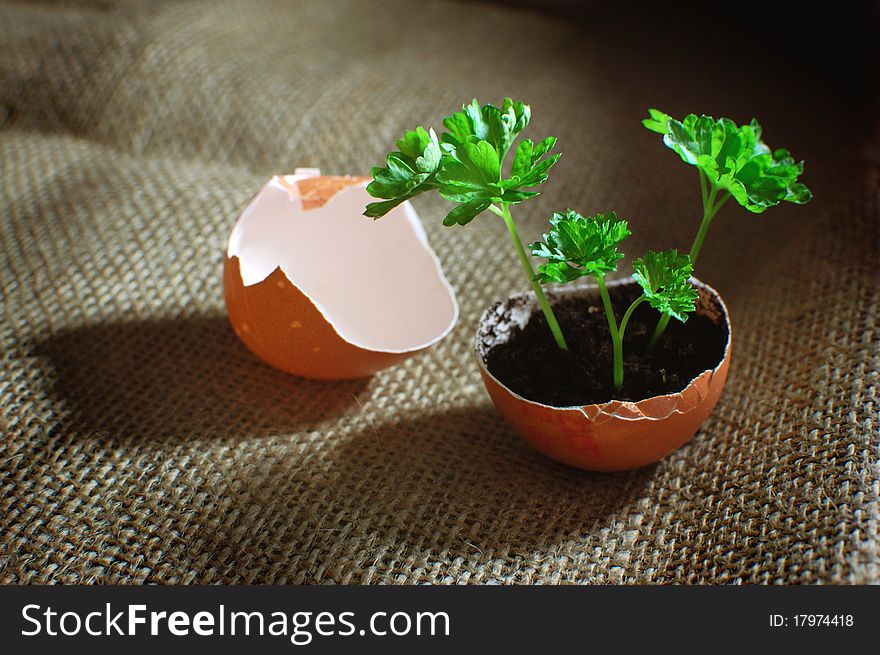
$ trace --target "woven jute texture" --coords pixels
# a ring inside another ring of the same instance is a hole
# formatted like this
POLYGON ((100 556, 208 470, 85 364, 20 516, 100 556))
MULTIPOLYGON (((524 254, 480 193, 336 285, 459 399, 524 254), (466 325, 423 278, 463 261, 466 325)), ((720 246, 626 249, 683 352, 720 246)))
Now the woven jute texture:
POLYGON ((795 75, 792 84, 727 56, 727 69, 698 70, 699 59, 590 25, 494 4, 371 0, 284 2, 213 1, 178 3, 3 4, 0 10, 0 279, 2 314, 0 382, 0 581, 16 583, 857 583, 878 582, 878 203, 880 148, 861 124, 859 148, 834 133, 834 110, 795 75), (480 382, 471 351, 475 320, 488 303, 527 286, 502 223, 487 214, 465 228, 442 228, 443 200, 419 199, 416 205, 462 307, 460 323, 441 345, 369 379, 331 384, 298 379, 267 368, 247 352, 225 320, 220 275, 226 238, 240 211, 271 174, 314 165, 329 173, 365 174, 406 127, 432 123, 471 97, 498 102, 506 94, 532 102, 532 136, 557 135, 563 156, 542 196, 516 213, 525 240, 537 237, 551 209, 618 210, 634 227, 626 252, 688 246, 699 224, 698 176, 638 123, 648 106, 761 119, 769 142, 805 159, 814 203, 752 215, 730 203, 720 212, 702 252, 698 274, 725 295, 733 319, 734 353, 730 378, 718 408, 691 443, 655 466, 621 475, 590 474, 553 463, 522 443, 496 414, 480 382))

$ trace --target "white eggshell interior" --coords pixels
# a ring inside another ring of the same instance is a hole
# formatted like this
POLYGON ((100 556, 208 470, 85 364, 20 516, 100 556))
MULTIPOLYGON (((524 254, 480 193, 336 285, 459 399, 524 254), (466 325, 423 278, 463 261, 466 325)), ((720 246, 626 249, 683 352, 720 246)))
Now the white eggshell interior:
POLYGON ((342 338, 356 346, 373 351, 398 353, 421 349, 439 341, 453 328, 458 316, 458 306, 453 292, 441 269, 438 259, 428 244, 424 229, 413 207, 407 201, 377 221, 362 215, 366 204, 373 201, 362 183, 343 188, 320 207, 303 209, 295 182, 320 173, 314 169, 297 169, 296 175, 272 178, 245 210, 235 226, 229 240, 227 254, 238 257, 243 285, 249 286, 262 282, 278 267, 296 287, 308 297, 342 338))

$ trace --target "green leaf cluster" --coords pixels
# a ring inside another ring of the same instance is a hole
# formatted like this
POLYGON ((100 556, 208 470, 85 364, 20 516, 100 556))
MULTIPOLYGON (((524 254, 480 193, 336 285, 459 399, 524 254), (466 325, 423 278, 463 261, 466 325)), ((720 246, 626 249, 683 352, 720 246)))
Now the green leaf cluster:
POLYGON ((383 216, 403 202, 419 194, 437 187, 436 174, 440 164, 441 152, 439 140, 433 129, 428 131, 418 126, 416 130, 408 131, 396 143, 398 150, 387 154, 385 167, 374 167, 371 171, 373 180, 366 188, 373 197, 387 199, 383 202, 371 203, 367 208, 366 215, 374 218, 383 216))
POLYGON ((531 244, 530 249, 533 255, 548 260, 539 268, 537 276, 540 282, 570 282, 582 276, 604 274, 616 269, 617 263, 624 255, 618 251, 618 245, 631 234, 626 220, 618 219, 615 212, 585 217, 570 209, 563 212, 554 213, 550 220, 550 228, 541 241, 531 244))
POLYGON ((384 200, 368 204, 364 215, 379 218, 404 201, 426 191, 437 189, 444 198, 456 204, 444 219, 444 225, 467 224, 494 203, 516 204, 539 194, 531 189, 546 181, 550 170, 561 155, 549 153, 557 141, 552 136, 536 144, 528 139, 521 140, 516 147, 510 174, 504 178, 505 159, 522 130, 528 125, 531 114, 529 106, 506 97, 500 107, 479 104, 476 100, 444 119, 443 124, 446 129, 438 139, 434 131, 420 127, 407 133, 397 142, 398 150, 387 155, 386 166, 372 169, 373 180, 366 189, 372 196, 384 200))
POLYGON ((473 140, 488 141, 503 160, 516 137, 528 124, 531 116, 530 107, 521 102, 515 102, 508 98, 504 98, 501 109, 490 104, 481 106, 475 98, 470 105, 464 105, 461 110, 445 118, 443 123, 447 130, 441 137, 444 142, 456 147, 473 140))
POLYGON ((675 152, 687 163, 698 167, 706 176, 711 185, 729 192, 741 206, 757 214, 784 201, 805 205, 812 197, 811 191, 796 179, 803 173, 803 162, 796 162, 787 149, 772 150, 761 140, 762 128, 754 118, 749 124, 739 126, 729 118, 714 119, 710 116, 689 114, 681 122, 656 109, 649 109, 649 118, 642 121, 647 129, 663 135, 664 144, 675 152))
POLYGON ((595 277, 604 307, 612 344, 613 382, 615 389, 620 389, 623 383, 623 343, 625 330, 636 308, 644 301, 666 316, 674 317, 683 322, 694 309, 698 293, 689 281, 693 268, 690 257, 673 250, 663 252, 649 251, 633 262, 633 277, 642 289, 642 294, 631 303, 618 322, 605 281, 606 273, 616 270, 618 261, 624 256, 617 247, 631 234, 626 221, 618 218, 614 211, 585 217, 568 208, 565 212, 554 213, 550 220, 550 228, 541 240, 530 245, 531 254, 547 261, 539 267, 536 279, 539 283, 556 282, 567 283, 584 276, 595 277))
POLYGON ((633 261, 633 279, 642 287, 645 300, 657 311, 685 322, 689 314, 694 311, 698 293, 689 281, 693 268, 690 258, 687 254, 679 253, 674 249, 661 252, 649 250, 641 257, 633 261))

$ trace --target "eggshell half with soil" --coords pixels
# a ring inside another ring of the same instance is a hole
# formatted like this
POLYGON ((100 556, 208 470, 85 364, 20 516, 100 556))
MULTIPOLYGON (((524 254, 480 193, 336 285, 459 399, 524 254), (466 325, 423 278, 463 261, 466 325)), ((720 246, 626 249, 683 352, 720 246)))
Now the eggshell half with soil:
MULTIPOLYGON (((486 366, 486 357, 491 348, 507 341, 517 328, 525 326, 534 311, 540 311, 532 293, 518 294, 489 308, 481 318, 476 336, 475 353, 482 379, 496 408, 519 435, 544 454, 565 464, 592 471, 619 471, 639 468, 662 459, 690 440, 715 407, 726 381, 731 357, 731 336, 729 316, 722 299, 715 290, 695 278, 691 278, 699 293, 696 310, 716 322, 723 322, 727 328, 727 339, 722 356, 715 366, 700 373, 679 393, 657 396, 634 402, 612 400, 606 403, 571 407, 554 407, 529 400, 515 393, 493 376, 486 366)), ((575 294, 593 297, 597 294, 595 287, 564 289, 553 295, 557 299, 575 294)), ((608 283, 609 288, 620 285, 635 284, 631 277, 608 283)))
POLYGON ((254 354, 274 367, 306 378, 341 379, 367 376, 416 354, 441 340, 454 327, 459 313, 456 299, 428 242, 421 222, 410 204, 405 202, 378 221, 362 216, 366 203, 373 201, 365 189, 369 177, 323 176, 315 169, 298 169, 294 175, 272 177, 244 211, 230 235, 224 269, 224 292, 229 319, 237 335, 254 354))

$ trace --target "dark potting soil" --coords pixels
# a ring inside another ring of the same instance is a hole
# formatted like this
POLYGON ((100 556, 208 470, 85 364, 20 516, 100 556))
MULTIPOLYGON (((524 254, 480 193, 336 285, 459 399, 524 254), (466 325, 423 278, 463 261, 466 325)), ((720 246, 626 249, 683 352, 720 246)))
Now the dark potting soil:
MULTIPOLYGON (((516 330, 508 341, 492 348, 486 356, 487 369, 500 381, 522 397, 548 405, 563 407, 603 403, 610 400, 637 401, 659 395, 680 392, 699 374, 718 365, 723 355, 728 333, 724 321, 715 322, 705 315, 692 314, 684 324, 672 318, 660 342, 649 353, 646 348, 660 315, 644 302, 632 314, 624 335, 624 385, 615 392, 613 385, 612 343, 601 298, 566 298, 554 303, 553 308, 569 347, 569 352, 558 349, 543 314, 536 308, 525 328, 516 330)), ((634 284, 608 289, 618 320, 641 291, 634 284)))

